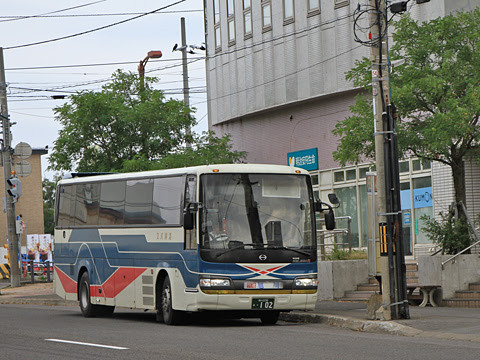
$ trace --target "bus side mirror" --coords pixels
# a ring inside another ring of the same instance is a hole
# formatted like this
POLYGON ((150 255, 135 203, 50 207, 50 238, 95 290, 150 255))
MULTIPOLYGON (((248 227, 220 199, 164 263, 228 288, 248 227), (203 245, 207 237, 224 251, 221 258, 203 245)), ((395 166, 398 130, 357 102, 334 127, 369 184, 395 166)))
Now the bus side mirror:
POLYGON ((325 226, 327 230, 334 230, 336 226, 335 220, 335 216, 333 211, 331 209, 329 212, 325 212, 324 214, 325 220, 325 226))
POLYGON ((185 208, 183 216, 183 221, 184 229, 186 230, 190 230, 194 229, 194 215, 201 207, 200 203, 191 203, 185 208))
POLYGON ((194 228, 194 213, 187 209, 184 212, 184 217, 183 221, 184 229, 187 230, 193 230, 194 228))

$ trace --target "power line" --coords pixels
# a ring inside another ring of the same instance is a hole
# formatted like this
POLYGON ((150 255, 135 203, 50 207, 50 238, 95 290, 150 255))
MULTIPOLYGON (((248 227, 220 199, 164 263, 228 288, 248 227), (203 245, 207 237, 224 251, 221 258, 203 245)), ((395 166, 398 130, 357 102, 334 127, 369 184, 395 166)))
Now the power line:
MULTIPOLYGON (((74 14, 52 15, 47 14, 28 16, 15 15, 7 16, 0 16, 0 19, 7 19, 5 20, 0 20, 0 22, 19 20, 33 18, 58 18, 81 17, 98 17, 121 16, 130 16, 143 14, 144 13, 132 12, 125 12, 123 13, 109 13, 87 14, 74 14)), ((165 14, 188 13, 202 12, 203 14, 203 9, 192 9, 190 10, 179 10, 165 11, 161 11, 154 13, 158 15, 165 14)), ((101 1, 107 1, 103 0, 101 1)))
MULTIPOLYGON (((138 64, 138 61, 125 61, 123 62, 117 62, 101 63, 83 64, 61 65, 42 66, 30 67, 26 67, 6 68, 5 71, 29 70, 50 69, 72 68, 85 67, 108 66, 115 65, 119 65, 138 64)), ((148 63, 158 62, 181 61, 181 59, 153 59, 148 63)))
POLYGON ((131 18, 120 21, 107 25, 97 28, 78 33, 56 38, 37 42, 19 45, 7 47, 4 47, 5 50, 8 50, 20 48, 32 46, 53 42, 79 36, 106 29, 115 26, 134 20, 138 19, 147 15, 149 15, 168 8, 179 4, 187 0, 180 0, 176 2, 162 7, 152 11, 140 14, 131 18))
POLYGON ((7 18, 7 20, 1 20, 0 22, 4 22, 34 18, 46 16, 57 13, 71 10, 88 6, 102 2, 107 1, 105 0, 101 0, 89 3, 68 8, 63 9, 38 15, 24 16, 18 16, 12 17, 4 16, 0 16, 0 18, 7 18))

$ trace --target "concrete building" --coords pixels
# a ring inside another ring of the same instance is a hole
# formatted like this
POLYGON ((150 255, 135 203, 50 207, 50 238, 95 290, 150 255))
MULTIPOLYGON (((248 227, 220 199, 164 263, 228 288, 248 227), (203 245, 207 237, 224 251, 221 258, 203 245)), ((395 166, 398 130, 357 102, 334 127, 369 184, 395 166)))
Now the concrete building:
MULTIPOLYGON (((22 195, 15 206, 17 216, 21 214, 26 226, 21 238, 23 247, 26 243, 26 234, 44 234, 44 228, 43 201, 41 156, 47 154, 47 149, 33 149, 32 155, 27 160, 32 166, 32 173, 28 176, 19 178, 22 184, 22 195)), ((0 212, 0 247, 7 243, 6 216, 5 212, 0 212)), ((3 168, 1 168, 0 183, 0 192, 3 198, 5 193, 4 183, 3 168)))
MULTIPOLYGON (((361 91, 345 80, 345 72, 354 67, 354 61, 370 54, 370 49, 355 42, 353 31, 353 14, 358 5, 357 1, 339 0, 204 0, 207 55, 206 69, 209 128, 219 135, 231 134, 235 149, 248 151, 247 161, 253 163, 287 164, 292 157, 314 149, 307 157, 316 158, 312 173, 318 180, 315 188, 321 196, 335 190, 344 199, 339 214, 352 216, 352 225, 355 229, 355 243, 362 247, 366 223, 366 213, 361 208, 367 164, 342 170, 331 156, 339 141, 331 134, 336 123, 348 116, 356 94, 361 91), (341 172, 345 177, 339 181, 341 172)), ((412 257, 417 247, 419 254, 432 247, 424 235, 418 222, 422 214, 433 216, 440 207, 443 212, 453 195, 449 170, 430 163, 426 168, 415 159, 407 159, 408 171, 402 172, 402 182, 411 199, 418 188, 432 192, 437 208, 431 204, 426 209, 413 207, 406 218, 410 219, 410 246, 412 257)), ((480 5, 480 0, 458 1, 437 0, 422 4, 409 2, 409 11, 416 20, 428 20, 460 10, 470 10, 480 5)), ((480 195, 472 180, 469 199, 480 195)), ((472 173, 478 173, 478 166, 471 164, 472 173)))

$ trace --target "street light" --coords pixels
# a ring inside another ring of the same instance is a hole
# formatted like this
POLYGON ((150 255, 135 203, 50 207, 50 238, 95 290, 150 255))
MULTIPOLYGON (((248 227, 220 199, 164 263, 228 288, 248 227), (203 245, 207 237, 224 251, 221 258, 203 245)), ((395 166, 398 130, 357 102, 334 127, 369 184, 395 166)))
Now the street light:
POLYGON ((162 52, 160 51, 149 51, 144 59, 139 61, 138 69, 140 81, 140 90, 141 94, 143 94, 145 87, 144 77, 145 71, 145 66, 149 59, 154 59, 163 57, 162 56, 162 52))
MULTIPOLYGON (((201 46, 191 45, 186 45, 186 32, 185 19, 183 16, 181 19, 181 28, 182 46, 178 48, 178 44, 175 44, 171 52, 177 51, 181 51, 182 53, 183 82, 183 88, 184 102, 185 106, 189 109, 190 108, 189 95, 188 75, 187 52, 191 54, 195 54, 194 49, 207 50, 203 44, 201 46)), ((186 148, 192 148, 189 140, 191 133, 191 128, 187 126, 186 131, 187 138, 186 143, 186 148)))

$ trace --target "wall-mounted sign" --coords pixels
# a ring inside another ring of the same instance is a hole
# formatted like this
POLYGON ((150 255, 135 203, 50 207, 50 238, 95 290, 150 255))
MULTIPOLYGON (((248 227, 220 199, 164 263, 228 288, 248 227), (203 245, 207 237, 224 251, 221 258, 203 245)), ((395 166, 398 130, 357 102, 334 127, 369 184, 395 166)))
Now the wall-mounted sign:
POLYGON ((293 152, 287 153, 288 160, 287 164, 294 167, 298 167, 310 171, 314 170, 318 170, 318 148, 309 149, 293 152))
POLYGON ((418 208, 431 207, 433 206, 432 187, 426 187, 424 188, 414 189, 413 192, 414 208, 418 208))

